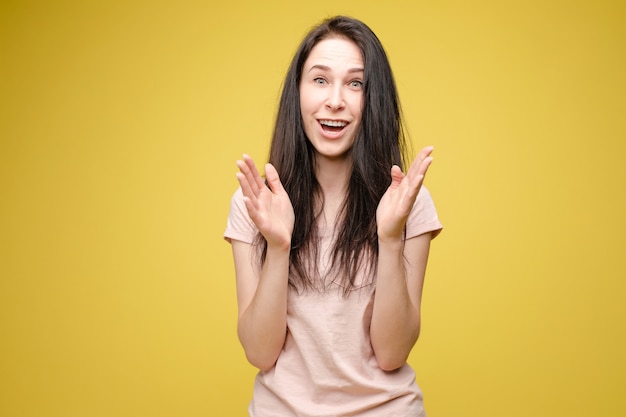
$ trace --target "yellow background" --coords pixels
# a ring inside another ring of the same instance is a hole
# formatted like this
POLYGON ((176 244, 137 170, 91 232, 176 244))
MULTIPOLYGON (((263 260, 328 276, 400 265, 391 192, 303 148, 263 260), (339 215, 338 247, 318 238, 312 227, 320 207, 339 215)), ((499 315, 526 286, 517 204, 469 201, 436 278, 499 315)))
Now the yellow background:
POLYGON ((382 39, 394 68, 408 125, 416 147, 433 143, 436 157, 427 180, 446 230, 433 244, 424 296, 422 336, 411 356, 430 417, 619 416, 626 410, 626 275, 624 265, 626 242, 626 122, 626 9, 624 1, 329 1, 303 2, 285 1, 2 1, 0 8, 0 417, 74 417, 245 416, 255 371, 246 362, 236 337, 236 298, 230 248, 222 239, 230 197, 236 186, 235 161, 245 151, 262 162, 266 157, 280 84, 294 50, 307 29, 328 15, 349 14, 366 21, 382 39))

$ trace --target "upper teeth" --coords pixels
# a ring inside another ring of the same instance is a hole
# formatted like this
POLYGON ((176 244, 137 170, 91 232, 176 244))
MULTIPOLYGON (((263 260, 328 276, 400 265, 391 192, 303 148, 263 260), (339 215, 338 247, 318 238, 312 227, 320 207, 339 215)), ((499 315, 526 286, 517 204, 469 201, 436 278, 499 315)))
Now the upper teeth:
POLYGON ((326 120, 322 120, 319 122, 323 125, 325 125, 331 127, 343 127, 348 124, 346 123, 348 122, 340 121, 326 120))

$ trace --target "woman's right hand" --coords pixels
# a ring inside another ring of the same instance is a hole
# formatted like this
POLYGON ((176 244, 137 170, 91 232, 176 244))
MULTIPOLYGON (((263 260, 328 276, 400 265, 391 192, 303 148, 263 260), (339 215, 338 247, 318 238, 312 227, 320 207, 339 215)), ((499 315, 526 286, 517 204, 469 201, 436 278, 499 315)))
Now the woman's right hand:
POLYGON ((262 178, 254 162, 250 156, 243 154, 243 160, 236 161, 240 172, 236 174, 244 195, 244 200, 249 216, 268 243, 268 247, 277 247, 285 249, 290 249, 295 218, 292 204, 282 184, 275 168, 269 162, 265 167, 265 171, 268 187, 262 178))

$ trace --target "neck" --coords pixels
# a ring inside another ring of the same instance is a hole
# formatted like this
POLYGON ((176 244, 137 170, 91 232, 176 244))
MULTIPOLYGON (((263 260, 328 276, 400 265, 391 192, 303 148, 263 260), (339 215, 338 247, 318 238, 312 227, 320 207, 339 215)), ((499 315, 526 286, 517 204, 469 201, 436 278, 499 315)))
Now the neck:
POLYGON ((351 158, 347 157, 334 159, 318 158, 315 169, 317 179, 324 197, 324 205, 323 209, 325 221, 329 224, 335 224, 339 211, 344 201, 352 168, 351 158))
POLYGON ((318 182, 326 198, 337 196, 343 197, 345 194, 352 168, 351 159, 345 157, 343 158, 328 159, 326 158, 320 158, 316 159, 315 174, 318 182))

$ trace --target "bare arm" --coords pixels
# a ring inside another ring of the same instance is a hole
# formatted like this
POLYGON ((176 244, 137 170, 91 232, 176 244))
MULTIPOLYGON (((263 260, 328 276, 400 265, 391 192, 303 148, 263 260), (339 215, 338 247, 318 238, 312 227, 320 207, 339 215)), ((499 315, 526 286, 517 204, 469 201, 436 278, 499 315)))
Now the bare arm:
POLYGON ((238 161, 240 172, 237 177, 241 185, 247 210, 252 220, 267 241, 267 251, 265 260, 260 271, 253 263, 253 245, 233 240, 232 245, 237 283, 237 294, 239 314, 238 327, 238 335, 250 363, 263 370, 270 369, 276 361, 285 341, 287 304, 289 257, 294 218, 292 205, 282 185, 274 168, 269 164, 265 167, 269 188, 264 183, 251 158, 244 156, 244 161, 238 161))
POLYGON ((430 245, 431 234, 427 233, 403 242, 403 230, 424 178, 426 172, 432 161, 431 155, 432 147, 422 149, 405 176, 396 165, 392 169, 392 183, 382 199, 377 210, 377 217, 379 244, 379 252, 376 289, 372 320, 370 329, 372 345, 380 367, 385 370, 393 370, 404 364, 419 335, 420 329, 420 313, 422 289, 430 245))
POLYGON ((287 286, 287 277, 289 262, 289 251, 268 249, 267 257, 260 274, 251 263, 253 247, 249 244, 237 241, 232 241, 232 245, 237 281, 237 295, 239 312, 238 327, 238 336, 250 363, 262 370, 270 369, 274 365, 283 346, 286 336, 287 286))
POLYGON ((405 363, 411 350, 418 338, 420 331, 420 314, 422 290, 431 237, 431 233, 426 233, 406 241, 403 248, 402 243, 381 243, 379 247, 379 260, 374 309, 371 326, 371 341, 380 367, 385 370, 392 370, 400 367, 405 363), (406 261, 402 258, 403 249, 406 261))

